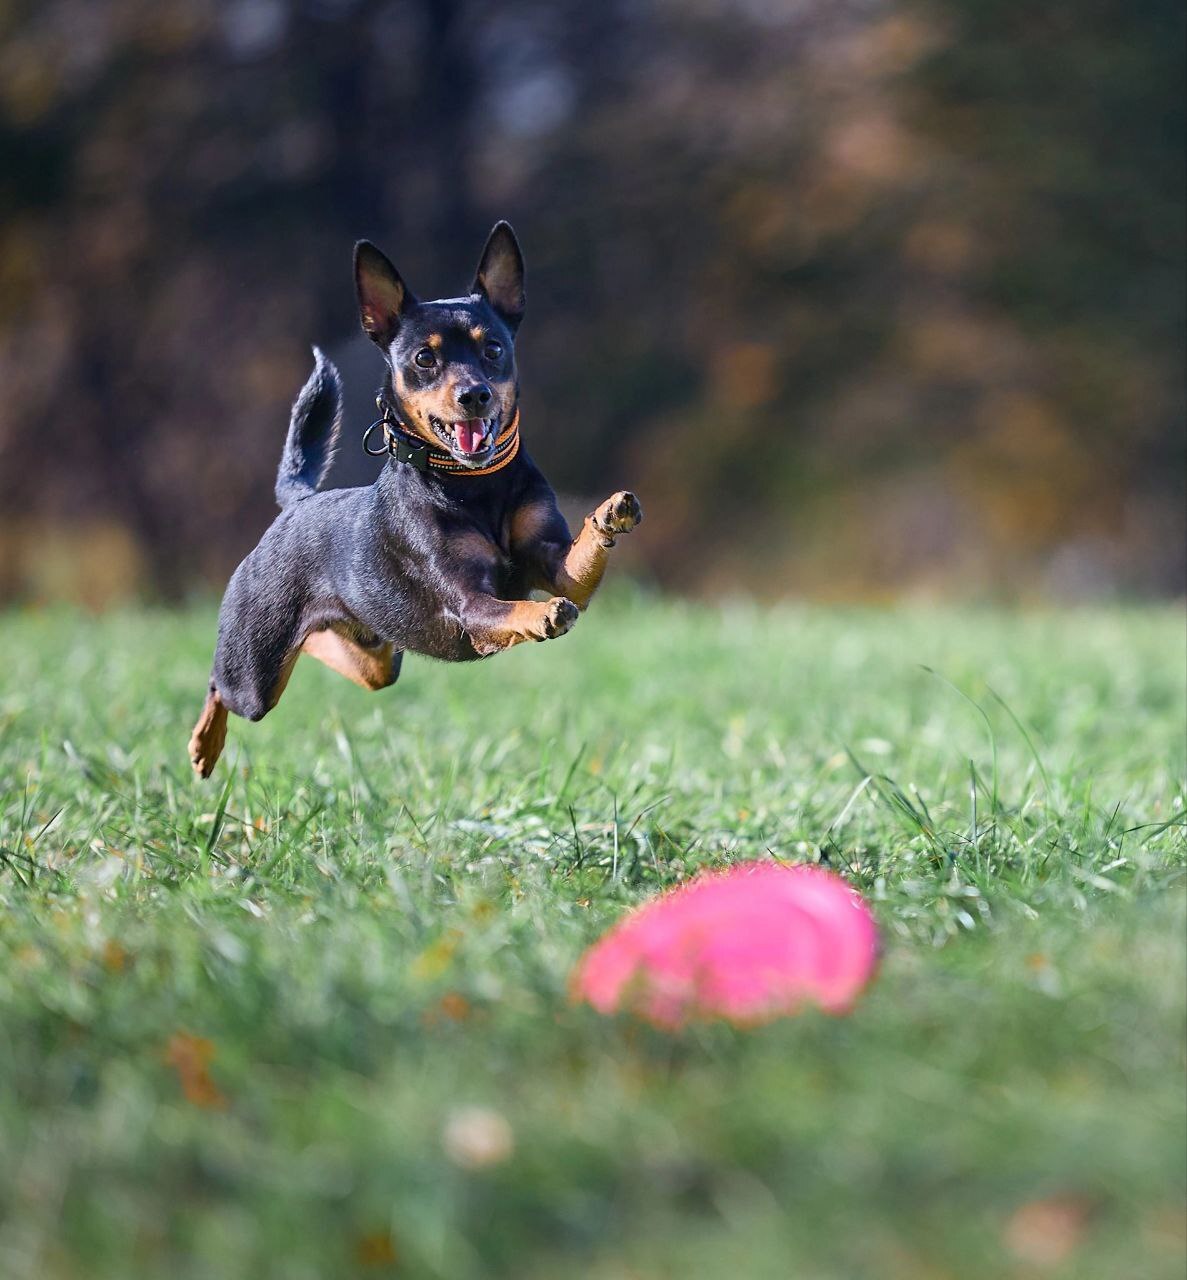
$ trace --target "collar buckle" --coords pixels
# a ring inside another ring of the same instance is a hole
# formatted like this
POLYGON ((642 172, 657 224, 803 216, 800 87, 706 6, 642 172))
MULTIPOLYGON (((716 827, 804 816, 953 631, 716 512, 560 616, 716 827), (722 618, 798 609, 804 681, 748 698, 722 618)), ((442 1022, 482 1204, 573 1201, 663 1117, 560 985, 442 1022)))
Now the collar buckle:
POLYGON ((427 444, 409 439, 389 432, 388 443, 391 455, 396 461, 408 464, 422 472, 427 472, 429 468, 429 448, 427 444))

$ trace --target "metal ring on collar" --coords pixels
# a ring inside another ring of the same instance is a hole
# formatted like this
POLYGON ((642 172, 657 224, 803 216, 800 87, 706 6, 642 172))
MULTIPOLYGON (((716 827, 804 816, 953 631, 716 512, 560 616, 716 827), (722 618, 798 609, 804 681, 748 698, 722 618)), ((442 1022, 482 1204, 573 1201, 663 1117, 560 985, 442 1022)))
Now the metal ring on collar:
POLYGON ((387 423, 385 418, 380 418, 373 422, 366 430, 362 439, 362 445, 364 452, 370 456, 382 456, 390 452, 390 442, 387 437, 387 423), (377 449, 370 447, 369 442, 371 436, 376 427, 385 427, 385 439, 381 447, 377 449))

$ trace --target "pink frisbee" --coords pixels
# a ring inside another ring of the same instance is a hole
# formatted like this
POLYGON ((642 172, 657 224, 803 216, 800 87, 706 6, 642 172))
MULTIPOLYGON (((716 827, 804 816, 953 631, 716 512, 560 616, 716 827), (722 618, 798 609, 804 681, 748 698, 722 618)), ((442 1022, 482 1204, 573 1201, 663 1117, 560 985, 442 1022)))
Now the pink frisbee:
POLYGON ((819 866, 756 862, 704 873, 632 911, 584 954, 574 974, 573 993, 602 1013, 630 1011, 663 1028, 676 1028, 691 1018, 722 1017, 740 1024, 758 1024, 814 1004, 829 1013, 847 1013, 873 973, 877 958, 877 931, 865 901, 841 877, 819 866))

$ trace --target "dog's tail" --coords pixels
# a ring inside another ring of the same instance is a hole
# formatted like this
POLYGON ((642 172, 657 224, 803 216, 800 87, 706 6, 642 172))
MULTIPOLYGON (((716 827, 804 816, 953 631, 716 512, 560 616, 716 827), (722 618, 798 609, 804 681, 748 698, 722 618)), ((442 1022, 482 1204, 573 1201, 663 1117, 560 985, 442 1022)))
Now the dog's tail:
POLYGON ((315 367, 293 405, 289 428, 276 480, 275 494, 278 504, 283 508, 316 492, 325 476, 336 447, 342 416, 341 379, 335 366, 317 346, 314 346, 315 367))

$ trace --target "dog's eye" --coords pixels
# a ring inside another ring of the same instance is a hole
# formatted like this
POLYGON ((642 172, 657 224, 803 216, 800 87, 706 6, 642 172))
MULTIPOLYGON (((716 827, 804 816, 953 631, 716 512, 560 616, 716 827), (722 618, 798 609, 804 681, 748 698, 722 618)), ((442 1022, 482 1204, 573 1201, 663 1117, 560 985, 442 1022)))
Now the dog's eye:
POLYGON ((417 351, 414 357, 414 361, 417 366, 426 369, 434 367, 436 363, 436 357, 434 352, 428 347, 424 347, 417 351))
POLYGON ((498 360, 503 355, 503 348, 501 344, 495 341, 490 341, 485 346, 483 354, 486 359, 492 361, 498 360))

